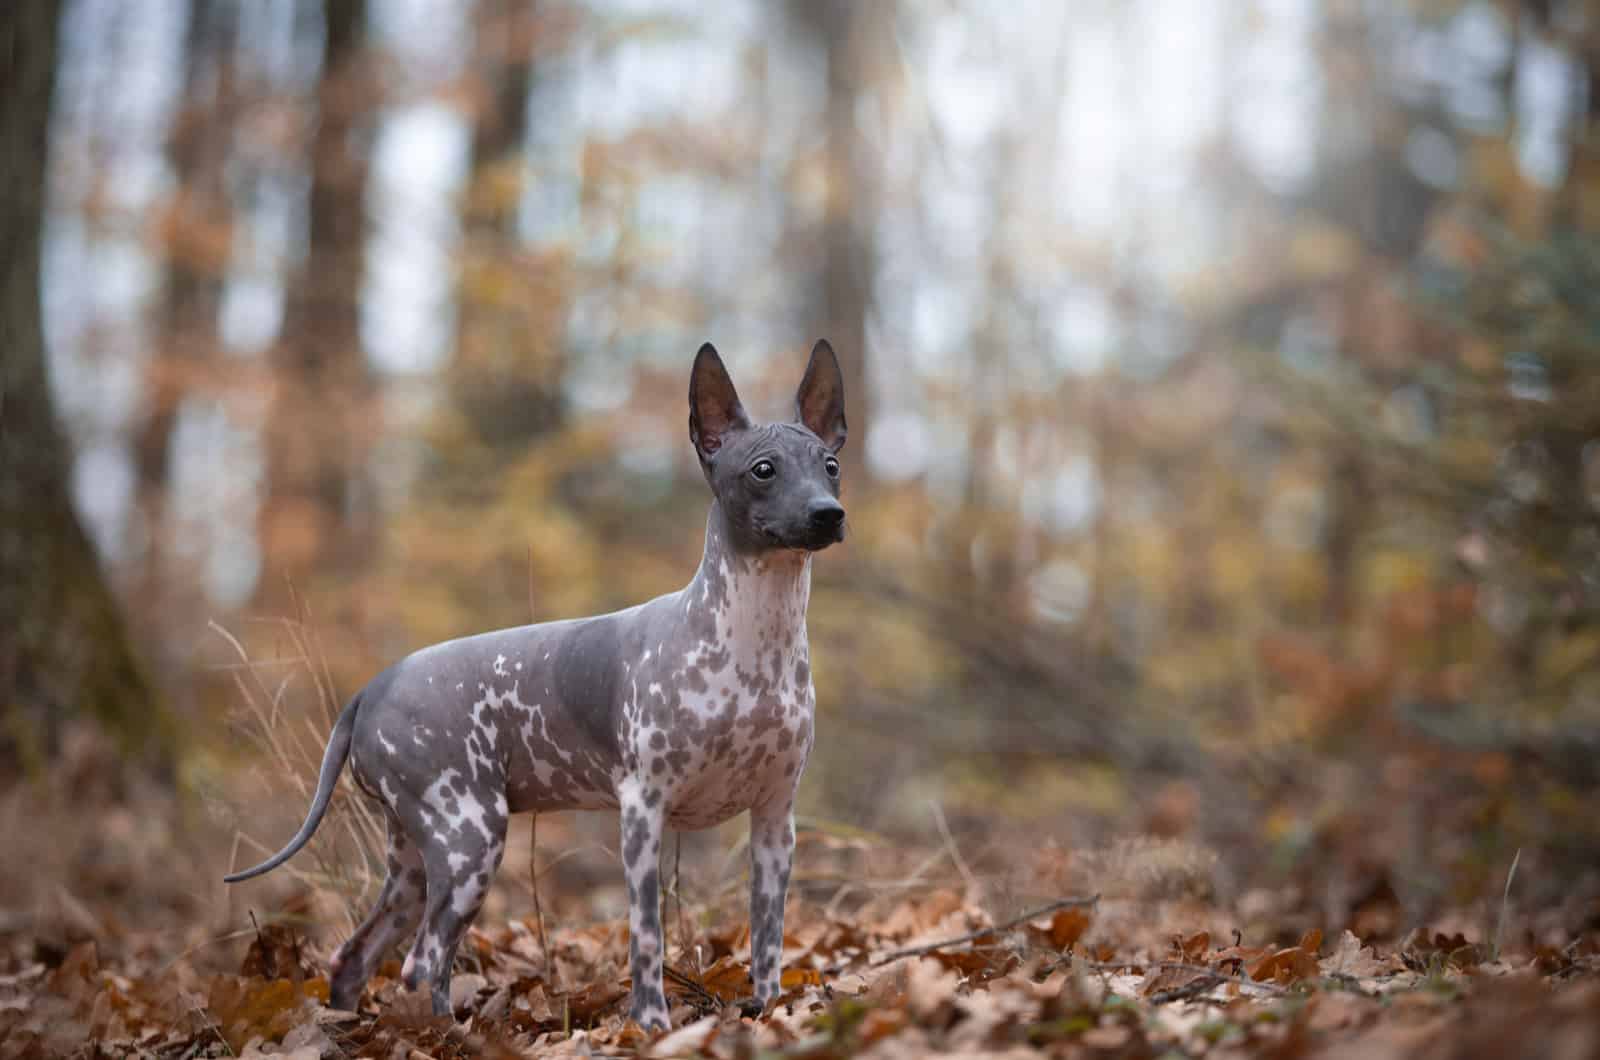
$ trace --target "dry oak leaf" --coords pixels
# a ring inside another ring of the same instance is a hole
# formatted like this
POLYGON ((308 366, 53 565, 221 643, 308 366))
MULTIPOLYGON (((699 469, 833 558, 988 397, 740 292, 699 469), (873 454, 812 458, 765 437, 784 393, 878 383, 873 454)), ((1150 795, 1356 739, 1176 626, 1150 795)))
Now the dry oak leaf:
POLYGON ((713 1015, 704 1017, 672 1031, 653 1043, 642 1054, 650 1057, 676 1057, 700 1053, 704 1051, 718 1029, 719 1017, 713 1015))
POLYGON ((823 983, 821 972, 813 968, 791 966, 783 969, 780 975, 780 987, 785 991, 809 987, 821 987, 823 983))
POLYGON ((925 1019, 945 1006, 954 1003, 955 994, 961 980, 959 975, 942 967, 938 961, 924 957, 912 962, 906 969, 906 997, 908 1006, 915 1015, 925 1019))
POLYGON ((1451 935, 1435 932, 1430 938, 1427 932, 1419 928, 1414 931, 1400 944, 1400 956, 1405 965, 1412 970, 1425 973, 1435 961, 1441 961, 1460 971, 1471 971, 1487 957, 1487 946, 1469 942, 1460 931, 1451 935))
POLYGON ((452 1011, 458 1013, 466 1009, 475 1009, 478 995, 488 989, 488 981, 485 976, 474 973, 463 973, 452 976, 450 987, 450 1003, 452 1011))
POLYGON ((731 924, 710 932, 707 936, 711 955, 713 960, 732 955, 749 946, 749 933, 747 923, 736 921, 731 924))
POLYGON ((1182 966, 1156 963, 1150 966, 1138 989, 1140 995, 1146 997, 1159 993, 1181 989, 1199 980, 1213 978, 1212 974, 1194 966, 1182 966))
POLYGON ((90 1000, 99 988, 98 981, 99 965, 96 943, 90 939, 72 948, 62 962, 47 978, 46 986, 49 992, 64 999, 85 1001, 90 1000))
POLYGON ((524 981, 520 980, 511 987, 510 1017, 514 1026, 523 1031, 536 1031, 561 1026, 562 1013, 559 1007, 553 1004, 547 993, 543 980, 536 978, 524 981))
POLYGON ((1060 909, 1051 917, 1047 925, 1040 927, 1037 922, 1028 924, 1028 933, 1035 943, 1051 947, 1064 953, 1077 943, 1090 924, 1090 910, 1075 908, 1060 909))
POLYGON ((652 1033, 630 1018, 619 1021, 614 1019, 591 1032, 594 1040, 603 1044, 622 1046, 636 1051, 650 1041, 652 1033))
POLYGON ((1019 962, 1016 953, 990 945, 985 948, 950 950, 935 950, 927 954, 927 957, 973 981, 985 981, 1007 972, 1019 962))
POLYGON ((1178 958, 1183 962, 1199 964, 1204 962, 1206 953, 1210 945, 1210 934, 1206 931, 1201 931, 1184 938, 1174 938, 1174 946, 1178 953, 1178 958))
POLYGON ((1283 986, 1318 976, 1320 970, 1314 954, 1299 946, 1278 950, 1254 962, 1247 969, 1251 979, 1258 981, 1271 981, 1283 986))
POLYGON ((417 990, 394 989, 386 1003, 379 1003, 377 1026, 407 1035, 437 1026, 444 1026, 448 1021, 448 1017, 436 1017, 433 1013, 430 991, 424 988, 417 990))
POLYGON ((1201 931, 1185 937, 1176 935, 1172 940, 1173 953, 1169 959, 1171 963, 1157 962, 1151 965, 1139 987, 1140 995, 1145 996, 1183 988, 1201 979, 1210 978, 1210 974, 1202 969, 1207 963, 1206 953, 1210 946, 1211 937, 1208 931, 1201 931), (1176 967, 1180 964, 1190 967, 1176 967))
POLYGON ((319 1004, 327 1004, 329 984, 322 978, 296 983, 286 979, 264 980, 219 975, 213 979, 207 1005, 230 1048, 237 1052, 250 1040, 257 1037, 277 1041, 294 1027, 310 1020, 319 1004))
POLYGON ((1211 965, 1226 974, 1233 975, 1242 974, 1246 968, 1271 953, 1271 948, 1239 945, 1227 947, 1219 950, 1212 956, 1211 965))
POLYGON ((927 932, 942 925, 948 917, 966 908, 965 903, 959 893, 947 889, 934 891, 919 899, 903 902, 884 920, 880 928, 881 934, 890 938, 906 938, 921 932, 927 932))
POLYGON ((910 1021, 909 1015, 904 1008, 890 1007, 878 1007, 868 1011, 855 1033, 863 1049, 903 1031, 910 1021))
POLYGON ((718 959, 701 975, 700 984, 705 990, 724 1003, 735 1001, 752 993, 750 971, 747 963, 726 956, 718 959))
POLYGON ((1394 970, 1386 960, 1378 959, 1371 948, 1363 947, 1360 940, 1353 932, 1346 930, 1342 934, 1332 954, 1320 962, 1322 974, 1345 976, 1358 979, 1380 976, 1394 970))
MULTIPOLYGON (((809 952, 821 957, 832 958, 846 950, 859 954, 871 947, 871 940, 859 925, 844 921, 832 921, 824 932, 812 943, 809 952)), ((719 953, 718 936, 712 935, 713 953, 719 953)), ((736 945, 730 942, 725 952, 731 953, 736 945)))
POLYGON ((298 934, 288 927, 278 924, 269 924, 256 932, 240 968, 240 974, 248 978, 257 978, 269 980, 288 979, 297 983, 316 976, 316 971, 303 951, 298 934))
POLYGON ((614 981, 600 981, 588 985, 578 991, 564 995, 563 999, 567 1005, 571 1021, 578 1023, 589 1023, 600 1013, 628 995, 630 987, 614 981))

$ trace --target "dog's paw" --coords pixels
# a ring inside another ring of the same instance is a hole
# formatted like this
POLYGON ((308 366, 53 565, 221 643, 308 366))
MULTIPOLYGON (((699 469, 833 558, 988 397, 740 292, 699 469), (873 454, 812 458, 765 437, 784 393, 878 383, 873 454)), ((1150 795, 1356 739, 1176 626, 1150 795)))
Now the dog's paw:
POLYGON ((766 1011, 768 1006, 759 998, 752 996, 739 999, 733 1002, 738 1009, 742 1017, 754 1019, 760 1018, 766 1011))
POLYGON ((362 993, 362 984, 357 984, 353 986, 336 982, 331 987, 328 1007, 332 1009, 349 1012, 358 1012, 362 993))
POLYGON ((630 1009, 628 1018, 646 1031, 652 1033, 666 1032, 671 1029, 670 1018, 664 1008, 648 1007, 635 1007, 630 1009))

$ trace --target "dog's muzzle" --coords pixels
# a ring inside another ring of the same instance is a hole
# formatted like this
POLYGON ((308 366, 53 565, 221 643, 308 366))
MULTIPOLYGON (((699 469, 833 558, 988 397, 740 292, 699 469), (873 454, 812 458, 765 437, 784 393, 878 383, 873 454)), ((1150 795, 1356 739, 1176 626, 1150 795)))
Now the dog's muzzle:
POLYGON ((846 512, 836 501, 830 500, 813 502, 808 513, 809 535, 811 540, 807 546, 815 550, 843 540, 846 512))

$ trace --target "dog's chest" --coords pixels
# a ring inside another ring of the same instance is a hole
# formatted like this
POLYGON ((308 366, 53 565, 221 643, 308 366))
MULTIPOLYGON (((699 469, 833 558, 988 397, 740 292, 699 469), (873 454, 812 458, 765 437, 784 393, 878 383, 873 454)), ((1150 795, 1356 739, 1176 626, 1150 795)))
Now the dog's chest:
POLYGON ((764 579, 747 575, 743 580, 730 575, 720 589, 686 590, 684 636, 646 648, 632 670, 625 765, 648 788, 662 791, 673 827, 709 827, 747 809, 793 793, 812 743, 814 704, 804 617, 809 578, 764 579))

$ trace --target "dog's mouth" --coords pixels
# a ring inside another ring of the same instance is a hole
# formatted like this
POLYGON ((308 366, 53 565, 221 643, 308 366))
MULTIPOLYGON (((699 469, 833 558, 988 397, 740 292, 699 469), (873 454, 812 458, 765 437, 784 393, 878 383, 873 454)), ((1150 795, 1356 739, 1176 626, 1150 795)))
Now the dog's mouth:
POLYGON ((833 544, 843 542, 846 535, 846 525, 843 521, 832 528, 815 534, 815 540, 806 546, 808 551, 820 551, 833 544))
POLYGON ((827 529, 808 529, 787 534, 773 528, 765 526, 760 527, 763 537, 775 548, 799 552, 812 553, 819 552, 836 543, 842 542, 847 534, 844 522, 827 529))

